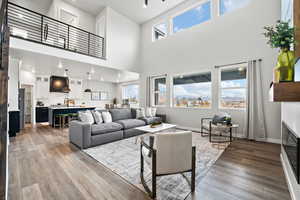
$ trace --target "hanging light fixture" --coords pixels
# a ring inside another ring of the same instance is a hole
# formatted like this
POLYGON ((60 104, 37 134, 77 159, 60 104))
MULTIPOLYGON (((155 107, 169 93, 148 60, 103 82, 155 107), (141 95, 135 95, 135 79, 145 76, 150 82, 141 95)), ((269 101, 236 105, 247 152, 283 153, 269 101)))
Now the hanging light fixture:
MULTIPOLYGON (((148 0, 144 0, 144 8, 147 8, 148 4, 148 0)), ((165 2, 165 0, 162 0, 162 2, 165 2)))
POLYGON ((84 92, 89 93, 93 92, 92 91, 89 87, 89 80, 91 80, 91 76, 90 72, 87 72, 88 81, 87 79, 88 83, 87 81, 87 89, 84 90, 84 92))

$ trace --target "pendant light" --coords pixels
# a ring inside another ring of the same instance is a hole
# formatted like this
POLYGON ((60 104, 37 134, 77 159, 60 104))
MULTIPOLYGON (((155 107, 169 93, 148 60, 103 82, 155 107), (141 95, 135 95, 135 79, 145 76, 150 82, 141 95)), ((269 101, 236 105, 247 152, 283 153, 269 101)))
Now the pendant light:
MULTIPOLYGON (((148 4, 148 0, 144 0, 144 7, 147 8, 148 4)), ((162 2, 165 2, 165 0, 162 0, 162 2)))
POLYGON ((88 86, 87 89, 84 90, 84 92, 89 93, 93 92, 92 91, 89 87, 89 80, 91 80, 91 76, 90 72, 87 72, 87 76, 88 78, 87 82, 88 80, 87 85, 88 86))

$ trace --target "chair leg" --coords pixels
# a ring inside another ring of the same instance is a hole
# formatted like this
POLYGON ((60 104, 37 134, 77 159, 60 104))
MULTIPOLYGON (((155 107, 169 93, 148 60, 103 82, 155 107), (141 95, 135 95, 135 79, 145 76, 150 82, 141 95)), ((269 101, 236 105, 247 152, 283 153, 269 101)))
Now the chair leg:
POLYGON ((193 147, 192 150, 192 167, 191 182, 191 191, 194 192, 195 190, 195 183, 196 167, 196 147, 193 147))
POLYGON ((154 150, 152 157, 152 198, 155 199, 156 197, 156 173, 157 175, 156 171, 157 167, 156 166, 156 150, 154 150))

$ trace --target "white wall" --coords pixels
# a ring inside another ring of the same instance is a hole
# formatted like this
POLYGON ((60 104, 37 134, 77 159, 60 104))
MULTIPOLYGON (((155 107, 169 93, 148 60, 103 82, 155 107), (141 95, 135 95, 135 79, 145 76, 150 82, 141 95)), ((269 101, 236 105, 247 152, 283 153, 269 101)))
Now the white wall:
MULTIPOLYGON (((298 134, 298 137, 300 137, 300 125, 299 121, 300 117, 300 103, 290 103, 284 102, 286 103, 282 103, 282 121, 284 121, 294 132, 294 133, 298 134)), ((300 200, 300 185, 298 184, 296 179, 290 166, 287 156, 284 151, 283 149, 282 152, 282 160, 286 177, 287 177, 287 181, 290 191, 293 200, 300 200)))
POLYGON ((126 17, 118 13, 107 6, 106 11, 107 16, 106 29, 107 27, 106 34, 106 50, 107 60, 110 66, 114 66, 120 69, 138 72, 140 69, 138 65, 139 64, 140 36, 140 26, 136 23, 130 20, 126 17))
MULTIPOLYGON (((151 75, 167 74, 171 75, 183 73, 196 72, 213 69, 213 66, 234 63, 259 58, 263 58, 262 74, 265 112, 267 117, 266 121, 268 137, 277 141, 280 137, 280 105, 275 103, 268 102, 268 91, 269 85, 272 80, 272 70, 276 63, 277 51, 271 49, 266 45, 266 41, 262 35, 264 26, 274 24, 280 17, 280 1, 268 0, 254 0, 246 7, 237 10, 222 16, 218 16, 217 11, 218 0, 212 0, 212 20, 178 33, 156 42, 152 42, 152 26, 161 21, 167 16, 173 15, 184 8, 200 1, 193 0, 189 0, 166 13, 142 25, 142 55, 141 66, 142 72, 141 97, 142 103, 145 103, 145 77, 151 75)), ((183 109, 167 108, 161 108, 157 111, 161 113, 166 113, 170 122, 195 129, 200 127, 200 119, 204 116, 211 116, 218 111, 217 102, 213 102, 213 108, 209 110, 183 109)), ((244 112, 228 111, 232 114, 233 120, 241 125, 244 123, 244 112)), ((219 94, 215 85, 213 88, 213 96, 219 94)), ((238 131, 243 132, 243 128, 238 131)))
POLYGON ((9 2, 11 2, 26 8, 42 14, 47 15, 49 8, 51 4, 51 0, 9 0, 9 2))
POLYGON ((48 16, 49 16, 58 20, 59 20, 60 16, 60 9, 64 9, 64 10, 69 12, 79 17, 79 22, 78 27, 89 32, 94 33, 95 33, 95 16, 92 15, 73 6, 61 0, 53 0, 53 1, 48 12, 48 16))
POLYGON ((8 90, 8 95, 9 111, 15 111, 19 110, 18 103, 19 85, 19 66, 20 62, 18 59, 14 59, 10 58, 9 61, 9 68, 8 75, 9 73, 8 90))

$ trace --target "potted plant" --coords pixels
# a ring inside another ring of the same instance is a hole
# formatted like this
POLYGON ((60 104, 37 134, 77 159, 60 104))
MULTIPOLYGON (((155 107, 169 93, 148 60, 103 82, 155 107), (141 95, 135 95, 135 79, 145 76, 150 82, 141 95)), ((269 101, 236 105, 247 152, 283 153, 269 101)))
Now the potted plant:
POLYGON ((295 40, 294 35, 295 28, 294 27, 290 27, 289 22, 284 22, 279 20, 275 26, 266 26, 263 28, 267 31, 263 34, 268 40, 268 44, 273 48, 280 48, 280 52, 277 61, 277 65, 275 69, 275 82, 289 82, 294 81, 294 74, 295 56, 294 51, 291 51, 291 46, 295 44, 295 40))

